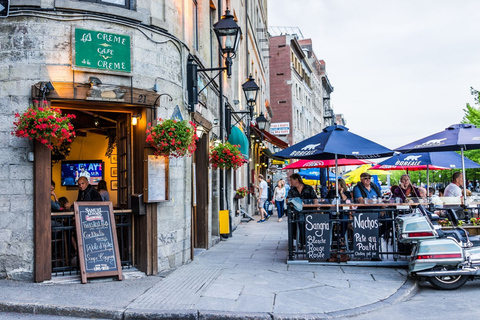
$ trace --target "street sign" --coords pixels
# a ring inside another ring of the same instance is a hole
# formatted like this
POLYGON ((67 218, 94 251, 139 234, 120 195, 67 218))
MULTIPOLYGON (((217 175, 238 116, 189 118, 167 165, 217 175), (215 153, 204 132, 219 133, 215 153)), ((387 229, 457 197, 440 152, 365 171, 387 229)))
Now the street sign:
POLYGON ((0 0, 0 17, 8 17, 9 11, 9 1, 11 0, 0 0))

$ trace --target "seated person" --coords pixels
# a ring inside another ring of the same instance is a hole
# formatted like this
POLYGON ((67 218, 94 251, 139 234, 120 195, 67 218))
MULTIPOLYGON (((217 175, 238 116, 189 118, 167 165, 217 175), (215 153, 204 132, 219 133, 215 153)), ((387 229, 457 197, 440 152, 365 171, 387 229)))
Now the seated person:
POLYGON ((365 199, 373 199, 375 198, 380 199, 382 195, 379 187, 375 183, 371 183, 371 176, 368 172, 364 172, 360 175, 361 181, 356 184, 353 190, 353 197, 355 201, 360 204, 365 204, 365 199))
POLYGON ((106 182, 105 180, 101 180, 98 182, 97 189, 97 190, 101 196, 104 202, 105 201, 110 201, 109 196, 109 195, 106 182))
POLYGON ((444 204, 443 203, 439 197, 439 196, 435 194, 435 189, 433 187, 429 187, 429 196, 431 200, 431 202, 434 206, 435 207, 440 207, 444 204))
POLYGON ((401 176, 400 181, 399 187, 395 189, 392 195, 395 198, 399 198, 404 202, 407 197, 411 198, 413 197, 420 198, 420 195, 418 189, 416 188, 411 184, 409 176, 405 174, 401 176))
POLYGON ((60 205, 60 210, 63 211, 70 211, 72 207, 71 206, 71 205, 66 197, 60 197, 58 200, 58 201, 60 205))
POLYGON ((426 188, 421 187, 417 188, 420 197, 417 199, 419 203, 426 203, 428 201, 427 196, 427 192, 426 188))
POLYGON ((81 176, 78 180, 79 191, 78 194, 77 201, 103 201, 101 196, 95 188, 90 185, 89 184, 88 180, 85 176, 81 176))
MULTIPOLYGON (((345 180, 340 178, 339 180, 338 178, 338 193, 340 200, 341 198, 341 203, 347 203, 347 199, 348 200, 352 201, 352 196, 350 191, 348 191, 348 188, 346 184, 345 180)), ((328 199, 330 203, 334 203, 334 199, 336 198, 336 192, 335 188, 330 190, 329 191, 326 198, 328 199)))
POLYGON ((55 190, 55 183, 52 179, 51 184, 51 198, 53 195, 54 199, 51 199, 51 211, 60 211, 61 205, 60 207, 59 201, 56 194, 54 190, 55 190))
POLYGON ((302 177, 297 173, 295 173, 290 176, 290 185, 291 187, 288 193, 287 198, 293 198, 298 197, 302 199, 305 204, 318 204, 317 194, 312 186, 304 184, 302 177))

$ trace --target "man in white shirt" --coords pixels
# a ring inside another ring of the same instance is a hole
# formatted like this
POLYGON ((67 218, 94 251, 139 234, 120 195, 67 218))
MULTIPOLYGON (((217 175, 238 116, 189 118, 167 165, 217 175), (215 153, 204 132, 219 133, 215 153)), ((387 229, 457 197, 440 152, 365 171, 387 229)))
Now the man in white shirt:
POLYGON ((444 197, 461 197, 462 195, 462 189, 460 188, 463 184, 463 174, 460 172, 455 172, 452 176, 452 182, 445 188, 444 197))
POLYGON ((267 213, 264 207, 268 197, 268 185, 264 178, 262 174, 258 174, 259 184, 259 194, 258 203, 259 211, 261 216, 259 221, 256 221, 260 223, 265 222, 267 217, 267 213))

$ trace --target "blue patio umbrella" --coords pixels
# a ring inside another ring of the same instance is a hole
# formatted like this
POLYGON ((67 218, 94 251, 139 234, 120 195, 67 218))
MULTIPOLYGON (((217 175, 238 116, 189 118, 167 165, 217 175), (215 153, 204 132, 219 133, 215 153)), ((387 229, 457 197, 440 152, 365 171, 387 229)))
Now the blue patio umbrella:
MULTIPOLYGON (((301 170, 298 172, 303 178, 311 180, 320 180, 321 176, 320 171, 321 168, 311 168, 309 169, 301 170)), ((334 173, 330 172, 328 174, 329 177, 329 181, 336 181, 337 177, 334 173)), ((341 177, 342 176, 338 177, 341 178, 341 177)))
MULTIPOLYGON (((386 157, 393 155, 393 151, 372 141, 350 132, 348 128, 340 125, 334 125, 325 128, 319 133, 275 154, 275 156, 287 159, 309 159, 314 160, 347 158, 368 159, 386 157)), ((336 184, 336 196, 338 199, 338 184, 336 184)), ((334 172, 338 172, 338 167, 336 164, 334 172)), ((337 213, 339 210, 337 200, 337 213)))
MULTIPOLYGON (((464 179, 464 186, 466 183, 465 166, 463 154, 465 150, 469 150, 480 149, 480 129, 472 124, 455 124, 448 127, 444 130, 421 139, 415 141, 394 150, 404 153, 430 152, 449 151, 461 151, 463 179, 464 179)), ((464 188, 464 196, 466 199, 466 188, 464 188)))
POLYGON ((274 155, 286 159, 300 159, 321 160, 341 158, 347 158, 366 159, 386 157, 393 155, 393 151, 372 141, 350 132, 348 128, 340 125, 334 125, 325 128, 319 133, 279 152, 274 155))
MULTIPOLYGON (((462 158, 460 154, 452 151, 446 151, 442 152, 432 152, 412 153, 395 155, 379 163, 371 169, 377 169, 394 170, 398 169, 415 170, 426 170, 428 165, 432 169, 445 169, 443 168, 451 169, 462 168, 462 158)), ((473 161, 465 157, 464 160, 465 168, 469 169, 476 168, 480 168, 480 165, 473 161)))

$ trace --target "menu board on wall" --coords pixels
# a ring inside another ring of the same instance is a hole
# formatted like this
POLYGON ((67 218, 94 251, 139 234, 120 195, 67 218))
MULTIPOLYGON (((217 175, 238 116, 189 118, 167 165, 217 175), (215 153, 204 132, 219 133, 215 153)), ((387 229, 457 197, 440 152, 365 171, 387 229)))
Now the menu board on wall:
POLYGON ((305 228, 306 242, 307 258, 310 260, 324 260, 330 258, 330 241, 331 237, 330 228, 330 219, 328 214, 305 214, 305 228))
POLYGON ((112 202, 75 202, 74 204, 76 227, 78 248, 82 283, 86 283, 88 277, 95 277, 112 276, 117 275, 119 280, 122 280, 121 264, 120 260, 112 202))
POLYGON ((358 212, 354 214, 353 226, 354 254, 355 259, 364 259, 379 258, 379 228, 378 213, 358 213, 358 212))
POLYGON ((75 27, 73 39, 73 69, 94 69, 100 72, 112 73, 131 74, 132 70, 131 63, 131 39, 129 35, 125 35, 93 30, 88 30, 75 27))
POLYGON ((144 202, 148 203, 165 201, 169 200, 169 190, 168 186, 169 176, 169 158, 162 156, 154 156, 152 148, 145 148, 144 171, 144 202))

